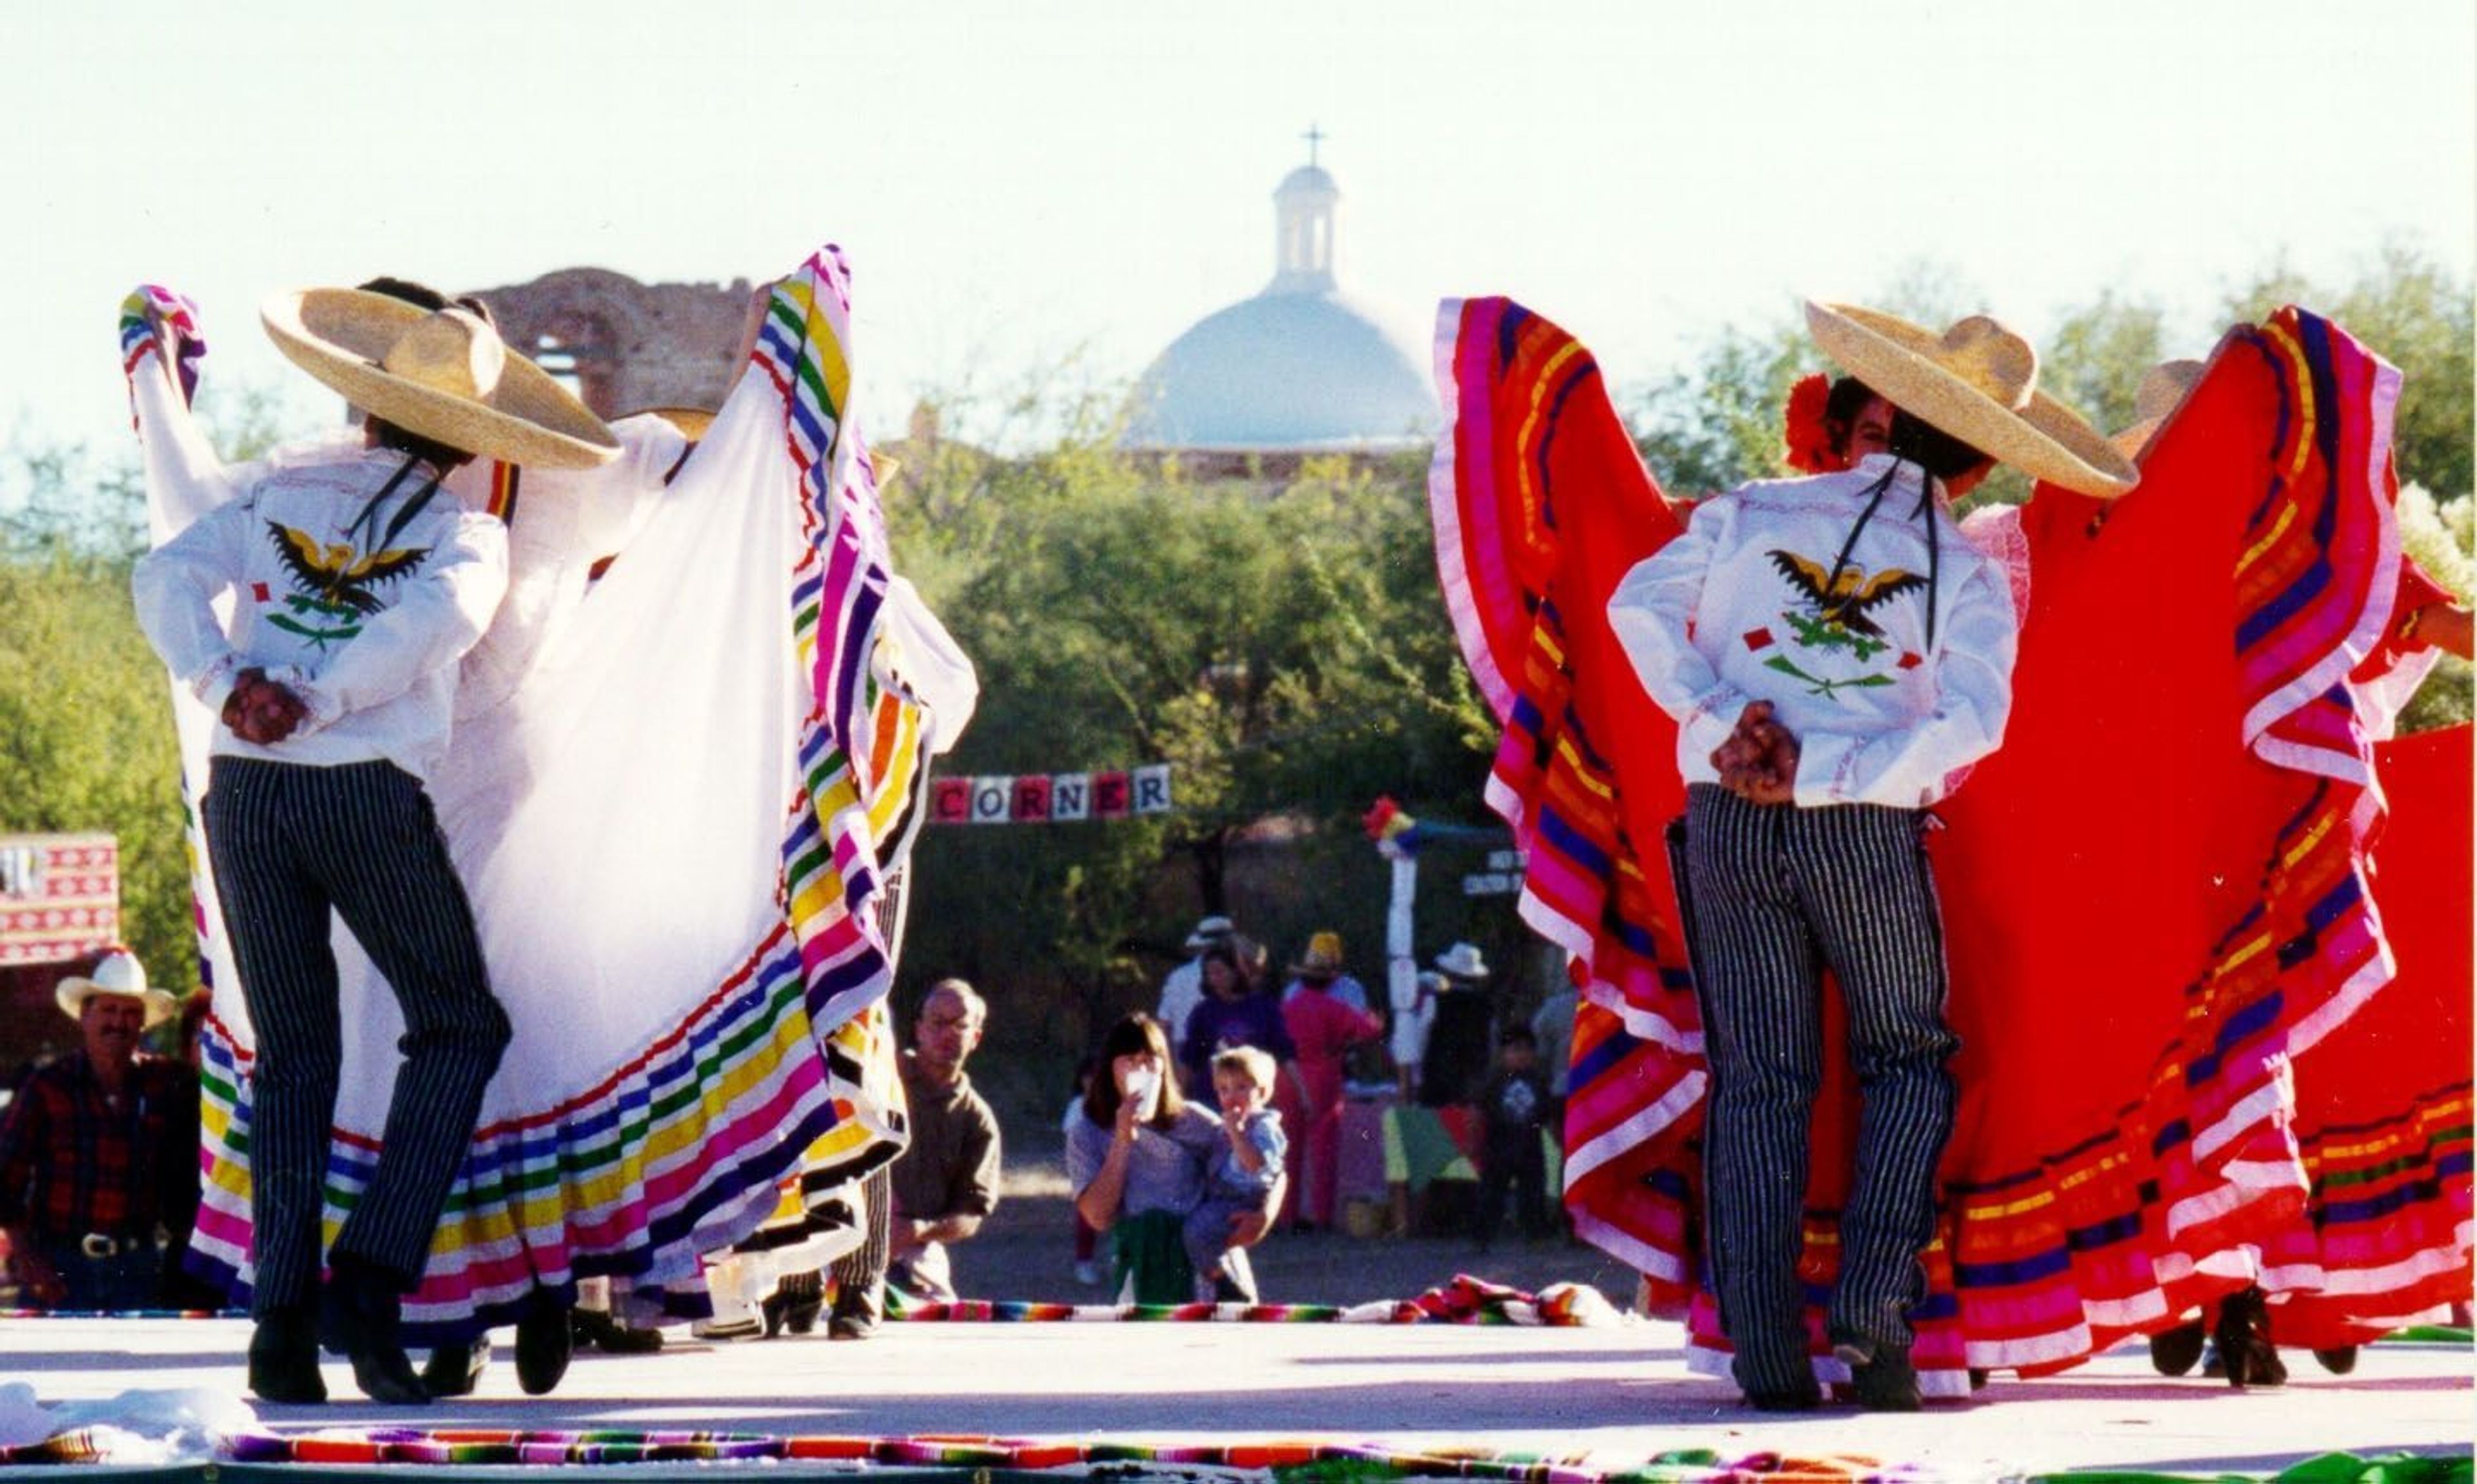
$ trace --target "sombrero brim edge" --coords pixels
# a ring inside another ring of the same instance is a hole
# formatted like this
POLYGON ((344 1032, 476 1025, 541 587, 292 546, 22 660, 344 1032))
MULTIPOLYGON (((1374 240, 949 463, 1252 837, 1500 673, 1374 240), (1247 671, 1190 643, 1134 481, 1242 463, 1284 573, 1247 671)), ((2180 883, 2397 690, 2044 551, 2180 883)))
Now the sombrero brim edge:
POLYGON ((2101 499, 2119 497, 2139 484, 2139 471, 2128 458, 2065 405, 2036 391, 2025 408, 2013 411, 1924 355, 1936 336, 1856 307, 1809 301, 1805 307, 1810 330, 1820 348, 1844 370, 1904 410, 2036 479, 2101 499), (1904 343, 1910 331, 1924 337, 1920 344, 1904 343))
POLYGON ((378 294, 351 290, 314 289, 278 294, 262 305, 262 320, 273 343, 296 365, 364 411, 453 447, 516 464, 554 468, 585 468, 611 462, 621 447, 607 425, 536 364, 511 349, 497 384, 486 399, 471 399, 438 390, 388 373, 376 362, 395 334, 426 313, 417 307, 378 294), (372 326, 386 333, 384 340, 371 334, 372 326))

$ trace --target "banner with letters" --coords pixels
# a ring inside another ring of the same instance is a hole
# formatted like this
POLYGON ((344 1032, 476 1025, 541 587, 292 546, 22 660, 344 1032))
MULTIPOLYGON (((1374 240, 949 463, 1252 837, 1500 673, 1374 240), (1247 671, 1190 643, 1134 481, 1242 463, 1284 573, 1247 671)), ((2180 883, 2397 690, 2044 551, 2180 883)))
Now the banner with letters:
POLYGON ((931 785, 931 822, 942 825, 1023 824, 1122 819, 1168 812, 1174 806, 1170 764, 1163 763, 1123 770, 1044 775, 996 776, 933 779, 931 785))

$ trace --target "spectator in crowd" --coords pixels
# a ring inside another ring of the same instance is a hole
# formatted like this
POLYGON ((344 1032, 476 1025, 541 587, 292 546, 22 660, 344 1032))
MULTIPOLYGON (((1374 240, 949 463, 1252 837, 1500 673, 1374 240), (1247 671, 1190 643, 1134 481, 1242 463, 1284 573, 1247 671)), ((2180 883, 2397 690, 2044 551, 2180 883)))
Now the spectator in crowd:
POLYGON ((891 1168, 871 1173, 860 1193, 867 1237, 830 1265, 831 1284, 819 1271, 785 1274, 761 1307, 765 1332, 808 1333, 833 1293, 824 1337, 833 1340, 868 1340, 885 1312, 889 1285, 909 1303, 954 1303, 954 1272, 945 1245, 972 1237, 998 1203, 998 1120, 963 1072, 988 1021, 988 1003, 962 978, 942 978, 928 989, 899 1070, 913 1132, 891 1168))
POLYGON ((1433 1002, 1433 1017, 1422 1060, 1418 1101, 1425 1106, 1439 1107, 1471 1102, 1489 1070, 1494 1023, 1494 1004, 1487 984, 1489 971, 1479 949, 1468 942, 1457 942, 1433 962, 1443 977, 1433 1002))
MULTIPOLYGON (((1092 1227, 1113 1239, 1113 1292, 1138 1303, 1178 1303, 1191 1300, 1195 1274, 1183 1242, 1185 1218, 1203 1198, 1206 1167, 1225 1139, 1216 1117, 1181 1098, 1161 1023, 1138 1011, 1115 1024, 1102 1041, 1102 1069, 1069 1132, 1065 1159, 1076 1209, 1092 1227)), ((1232 1219, 1232 1247, 1246 1247, 1261 1239, 1270 1222, 1261 1214, 1245 1213, 1232 1219)), ((1279 1191, 1266 1207, 1278 1208, 1279 1191)))
POLYGON ((910 1140, 890 1170, 889 1249, 883 1271, 846 1277, 839 1270, 829 1338, 864 1340, 876 1327, 888 1285, 909 1302, 952 1302, 957 1297, 947 1247, 973 1237, 997 1205, 1001 1156, 1000 1133, 995 1116, 970 1084, 963 1066, 984 1035, 987 1002, 965 980, 948 977, 931 987, 914 1024, 913 1047, 902 1057, 901 1076, 910 1120, 910 1140))
POLYGON ((1202 954, 1206 997, 1189 1017, 1180 1054, 1188 1098, 1200 1101, 1208 1100, 1211 1092, 1210 1061, 1218 1051, 1241 1046, 1254 1046, 1268 1052, 1286 1069, 1297 1053, 1289 1034, 1278 996, 1258 991, 1246 972, 1239 949, 1235 945, 1215 945, 1202 954))
POLYGON ((177 1060, 139 1053, 143 1030, 175 1013, 173 996, 148 986, 141 962, 126 948, 113 948, 88 975, 68 975, 56 987, 56 1002, 80 1026, 80 1047, 26 1075, 0 1120, 0 1217, 24 1303, 45 1309, 104 1310, 153 1307, 165 1301, 166 1256, 183 1249, 198 1204, 198 1083, 195 1072, 177 1060))
POLYGON ((1478 1247, 1487 1249, 1504 1222, 1509 1186, 1514 1191, 1515 1224, 1523 1238, 1536 1239, 1549 1233, 1542 1132, 1551 1104, 1548 1078, 1539 1064, 1537 1041, 1529 1027, 1514 1024, 1501 1031, 1494 1068, 1480 1088, 1477 1099, 1484 1133, 1475 1234, 1478 1247))
POLYGON ((1292 966, 1293 977, 1280 1007, 1286 1031, 1295 1050, 1297 1075, 1301 1087, 1300 1124, 1289 1142, 1289 1171, 1300 1194, 1299 1214, 1302 1225, 1330 1228, 1335 1218, 1345 1060, 1350 1048, 1377 1040, 1385 1033, 1382 1020, 1365 1010, 1364 990, 1357 1008, 1342 1002, 1337 987, 1343 980, 1341 938, 1336 931, 1315 932, 1300 961, 1292 966))
POLYGON ((1285 1003, 1300 995, 1312 982, 1320 987, 1327 996, 1348 1008, 1366 1014, 1372 1008, 1364 985, 1342 967, 1339 933, 1321 931, 1312 935, 1310 954, 1314 954, 1316 945, 1327 944, 1331 949, 1332 970, 1328 975, 1320 963, 1314 976, 1294 963, 1291 970, 1293 977, 1283 993, 1285 1003))
POLYGON ((1188 1018, 1204 999, 1203 955, 1210 949, 1230 944, 1238 934, 1232 918, 1213 914, 1200 919, 1183 945, 1193 956, 1171 971, 1164 980, 1156 1015, 1172 1048, 1183 1046, 1188 1018))
POLYGON ((1243 1250, 1234 1240, 1234 1219, 1248 1215, 1272 1216, 1271 1200, 1282 1185, 1287 1142, 1279 1114, 1267 1106, 1277 1071, 1271 1058, 1257 1048, 1243 1047, 1219 1052, 1212 1062, 1212 1078, 1225 1142, 1212 1159, 1202 1200, 1185 1218, 1183 1236, 1195 1274, 1196 1299, 1256 1303, 1259 1293, 1243 1250))

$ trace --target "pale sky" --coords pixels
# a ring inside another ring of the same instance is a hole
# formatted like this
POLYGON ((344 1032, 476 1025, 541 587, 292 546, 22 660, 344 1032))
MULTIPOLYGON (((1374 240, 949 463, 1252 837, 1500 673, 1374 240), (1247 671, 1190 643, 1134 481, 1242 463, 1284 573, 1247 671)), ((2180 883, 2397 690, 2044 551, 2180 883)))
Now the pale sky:
POLYGON ((2188 354, 2207 349, 2217 298, 2274 261, 2342 282, 2397 240, 2468 277, 2477 249, 2477 8, 2464 1, 2095 0, 2047 5, 1872 0, 1865 4, 1257 0, 1244 5, 1130 0, 839 0, 194 3, 10 4, 0 244, 0 434, 122 448, 128 424, 113 337, 117 301, 137 282, 165 283, 202 302, 213 380, 295 387, 310 417, 328 406, 267 347, 255 308, 269 292, 391 272, 463 290, 588 264, 657 282, 767 278, 835 239, 854 263, 861 415, 889 434, 923 386, 1007 386, 1075 353, 1086 383, 1128 381, 1187 324, 1261 288, 1273 271, 1272 187, 1303 157, 1312 121, 1341 190, 1340 278, 1416 342, 1442 294, 1512 293, 1579 334, 1621 383, 1659 376, 1718 326, 1778 321, 1806 293, 1860 298, 1920 258, 1954 267, 1979 303, 2039 337, 2058 312, 2109 287, 2167 306, 2188 354))

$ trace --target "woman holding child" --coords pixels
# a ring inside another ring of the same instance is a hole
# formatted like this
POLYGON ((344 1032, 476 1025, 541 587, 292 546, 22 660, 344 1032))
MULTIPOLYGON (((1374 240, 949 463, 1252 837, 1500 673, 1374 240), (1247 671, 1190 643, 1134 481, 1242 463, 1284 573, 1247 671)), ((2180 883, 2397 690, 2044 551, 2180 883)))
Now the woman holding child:
MULTIPOLYGON (((1182 1237, 1186 1220, 1205 1201, 1209 1175, 1231 1143, 1217 1116, 1182 1097, 1163 1027, 1151 1016, 1136 1011, 1113 1025, 1100 1046, 1101 1068, 1067 1131, 1066 1165, 1078 1215, 1111 1239, 1113 1293, 1138 1303, 1185 1303, 1195 1298, 1197 1274, 1182 1237)), ((1239 1213, 1231 1223, 1230 1247, 1242 1248, 1260 1239, 1269 1224, 1264 1211, 1278 1207, 1282 1185, 1277 1179, 1263 1210, 1239 1213)))

